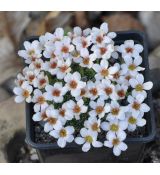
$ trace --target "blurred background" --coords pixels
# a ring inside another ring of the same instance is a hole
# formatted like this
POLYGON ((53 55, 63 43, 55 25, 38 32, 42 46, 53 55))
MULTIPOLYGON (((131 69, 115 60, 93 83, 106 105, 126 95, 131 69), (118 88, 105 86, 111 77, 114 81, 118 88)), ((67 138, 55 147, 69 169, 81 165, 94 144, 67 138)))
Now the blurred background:
MULTIPOLYGON (((23 61, 17 56, 17 52, 19 49, 21 44, 27 37, 40 35, 46 32, 52 32, 58 27, 63 27, 67 31, 71 30, 73 26, 79 26, 83 28, 89 27, 98 26, 104 21, 108 23, 110 31, 114 31, 137 30, 145 32, 148 38, 149 52, 149 61, 151 72, 151 78, 153 82, 158 82, 160 71, 160 12, 103 12, 99 11, 81 12, 83 11, 75 12, 61 12, 57 11, 47 12, 31 11, 33 12, 0 12, 0 162, 38 162, 38 158, 35 150, 27 146, 24 141, 25 135, 25 104, 15 104, 12 91, 14 86, 15 86, 14 81, 17 73, 23 69, 23 61)), ((149 152, 146 152, 145 162, 160 162, 160 147, 158 143, 154 143, 149 152)), ((160 95, 158 91, 159 84, 155 83, 153 90, 156 97, 153 102, 156 110, 156 114, 159 118, 160 110, 160 95)), ((160 122, 157 122, 157 127, 160 127, 160 122)))

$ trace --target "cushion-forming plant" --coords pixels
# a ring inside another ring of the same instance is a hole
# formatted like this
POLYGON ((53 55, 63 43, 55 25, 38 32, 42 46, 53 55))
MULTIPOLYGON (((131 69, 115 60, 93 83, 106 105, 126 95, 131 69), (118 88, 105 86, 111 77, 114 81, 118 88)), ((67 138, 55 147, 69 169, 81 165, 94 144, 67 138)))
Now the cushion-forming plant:
POLYGON ((138 127, 143 127, 146 123, 144 113, 148 112, 151 108, 143 102, 147 96, 146 91, 151 89, 153 85, 152 82, 145 82, 143 72, 145 68, 141 67, 142 60, 141 53, 143 50, 143 46, 134 42, 133 40, 126 40, 122 45, 115 45, 113 40, 117 34, 113 32, 108 32, 108 24, 104 23, 98 28, 94 27, 83 30, 79 27, 75 27, 72 31, 65 35, 63 28, 57 28, 54 33, 47 33, 32 42, 24 41, 24 50, 19 50, 18 55, 25 59, 26 66, 22 72, 17 75, 16 83, 17 87, 13 88, 16 95, 15 100, 18 104, 24 101, 34 104, 34 113, 32 118, 36 122, 40 122, 44 127, 44 131, 56 139, 59 147, 64 148, 67 143, 73 142, 82 145, 82 151, 87 152, 92 147, 100 147, 105 146, 113 149, 114 155, 119 156, 121 152, 126 150, 128 146, 124 142, 128 132, 133 132, 138 127), (105 139, 101 139, 102 134, 105 139))

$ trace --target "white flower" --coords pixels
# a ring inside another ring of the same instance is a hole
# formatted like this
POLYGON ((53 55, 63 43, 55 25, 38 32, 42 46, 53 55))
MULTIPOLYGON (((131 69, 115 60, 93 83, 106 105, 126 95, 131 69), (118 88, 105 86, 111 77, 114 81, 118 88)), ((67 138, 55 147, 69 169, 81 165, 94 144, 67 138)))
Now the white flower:
POLYGON ((111 136, 116 134, 118 137, 124 138, 126 137, 126 133, 123 131, 127 129, 128 125, 129 124, 125 121, 120 121, 116 119, 115 120, 108 122, 104 122, 101 124, 101 128, 105 131, 108 131, 106 136, 107 138, 111 137, 111 136))
POLYGON ((67 102, 66 103, 68 109, 72 110, 72 112, 74 115, 77 121, 78 120, 80 119, 80 114, 88 112, 87 111, 88 107, 84 105, 84 101, 82 99, 77 102, 76 103, 72 100, 70 100, 67 102))
POLYGON ((111 44, 107 44, 109 45, 100 45, 102 46, 93 45, 91 49, 97 57, 97 58, 101 58, 106 60, 107 59, 111 58, 112 53, 114 50, 114 46, 111 44))
POLYGON ((65 60, 67 61, 59 60, 58 59, 58 64, 57 68, 56 77, 59 79, 63 79, 66 75, 68 73, 71 71, 71 66, 70 68, 71 62, 71 60, 69 59, 65 60))
POLYGON ((82 137, 76 137, 75 140, 76 143, 82 145, 83 143, 82 150, 84 152, 88 152, 90 150, 91 146, 92 143, 92 146, 97 148, 102 147, 102 143, 98 141, 97 140, 97 135, 99 135, 95 132, 90 131, 92 130, 87 130, 86 128, 82 128, 80 131, 80 133, 82 137))
POLYGON ((13 93, 14 91, 15 95, 17 95, 15 98, 15 102, 18 103, 20 103, 24 101, 24 100, 29 103, 31 102, 31 94, 33 90, 32 86, 29 85, 28 82, 26 82, 26 81, 22 83, 21 87, 16 87, 13 89, 13 93))
POLYGON ((65 124, 67 120, 72 120, 73 118, 73 114, 72 110, 67 107, 67 101, 65 104, 64 102, 62 106, 58 111, 58 116, 60 120, 63 124, 65 124))
POLYGON ((40 43, 39 42, 35 40, 36 41, 34 41, 31 43, 27 41, 24 42, 24 46, 25 50, 22 50, 18 51, 18 55, 24 58, 26 63, 29 64, 42 56, 41 51, 42 51, 40 45, 40 43))
POLYGON ((117 84, 115 87, 115 90, 117 94, 117 96, 119 100, 124 99, 125 99, 128 88, 128 86, 124 84, 120 85, 121 84, 117 84))
POLYGON ((82 88, 80 89, 80 93, 76 98, 75 96, 76 101, 78 101, 84 97, 88 97, 88 91, 87 87, 82 88))
POLYGON ((48 117, 46 113, 47 106, 46 108, 40 111, 35 113, 32 118, 33 120, 37 122, 38 121, 46 121, 48 117))
POLYGON ((99 92, 100 98, 105 100, 109 98, 113 100, 116 100, 117 98, 115 91, 115 87, 111 82, 111 81, 106 79, 102 79, 100 86, 100 88, 99 92))
POLYGON ((143 103, 144 99, 144 96, 140 94, 139 94, 135 97, 134 97, 130 95, 128 96, 127 100, 129 103, 129 111, 132 112, 133 116, 137 116, 141 113, 144 113, 149 111, 150 109, 150 107, 145 103, 143 103))
POLYGON ((75 97, 79 95, 82 88, 84 88, 86 85, 86 83, 81 81, 81 76, 79 72, 74 72, 73 74, 69 73, 64 77, 64 81, 66 82, 66 86, 67 88, 71 93, 71 95, 75 97))
POLYGON ((27 80, 29 84, 33 85, 35 80, 36 80, 37 74, 35 70, 31 70, 29 68, 27 72, 26 70, 25 77, 26 81, 27 80))
POLYGON ((137 75, 139 71, 143 71, 145 68, 139 66, 142 62, 142 57, 140 56, 135 57, 134 59, 130 57, 124 58, 125 63, 121 65, 122 70, 123 74, 126 74, 128 71, 132 76, 136 76, 137 75))
POLYGON ((51 131, 49 134, 55 138, 58 139, 57 143, 59 147, 63 148, 65 147, 67 142, 71 143, 74 139, 74 138, 73 134, 75 130, 73 126, 69 126, 65 127, 61 127, 60 129, 51 131))
POLYGON ((91 116, 88 118, 89 119, 84 122, 84 126, 88 129, 94 132, 100 132, 100 126, 101 120, 96 118, 95 116, 91 116))
POLYGON ((57 110, 53 108, 48 108, 46 111, 46 113, 47 117, 48 117, 44 126, 44 131, 47 132, 48 132, 54 129, 58 130, 62 127, 62 123, 61 122, 58 118, 58 110, 57 110))
POLYGON ((112 41, 111 38, 111 37, 114 38, 116 34, 113 32, 108 35, 107 36, 108 30, 108 25, 107 23, 103 23, 102 25, 101 23, 100 29, 99 29, 95 27, 92 28, 92 35, 91 33, 92 37, 92 42, 97 44, 100 45, 104 44, 105 43, 110 43, 112 41))
POLYGON ((118 47, 117 46, 117 50, 121 53, 122 53, 122 57, 125 58, 131 57, 135 57, 139 56, 139 55, 143 50, 143 46, 139 44, 134 44, 134 41, 132 40, 127 40, 123 43, 125 44, 123 44, 118 47))
POLYGON ((71 43, 71 39, 69 37, 65 36, 62 41, 56 41, 55 44, 56 49, 55 50, 55 54, 58 56, 68 59, 69 55, 69 53, 71 53, 74 49, 74 47, 71 43))
POLYGON ((47 106, 48 108, 48 105, 46 101, 45 95, 38 89, 35 89, 34 91, 34 95, 32 101, 36 104, 34 106, 34 110, 35 112, 39 112, 41 109, 41 111, 44 110, 47 106))
POLYGON ((89 99, 90 98, 91 100, 95 100, 99 95, 99 90, 100 90, 99 86, 100 82, 98 81, 97 80, 94 84, 92 81, 88 81, 87 83, 88 95, 87 93, 89 99))
POLYGON ((120 76, 118 82, 116 82, 120 84, 123 85, 121 84, 128 86, 129 88, 130 85, 129 80, 134 77, 135 76, 133 76, 128 72, 124 75, 120 76))
POLYGON ((91 45, 91 36, 90 35, 86 37, 82 36, 75 37, 72 42, 73 42, 73 43, 76 47, 77 51, 81 51, 87 48, 91 45))
POLYGON ((100 64, 95 64, 93 65, 93 69, 95 70, 97 74, 95 76, 96 80, 100 80, 106 78, 106 79, 110 79, 112 78, 114 73, 116 73, 117 69, 117 66, 113 66, 109 67, 109 64, 107 60, 101 60, 100 64))
POLYGON ((54 59, 56 58, 55 51, 55 46, 53 45, 52 47, 48 47, 44 50, 43 54, 45 58, 54 59))
POLYGON ((53 34, 52 34, 48 32, 45 34, 46 39, 47 37, 48 42, 46 42, 46 47, 54 46, 52 45, 57 41, 61 41, 63 39, 64 35, 64 30, 61 28, 57 28, 53 34))
POLYGON ((53 86, 51 85, 46 85, 45 90, 46 90, 45 94, 45 98, 50 101, 52 101, 52 100, 56 103, 61 103, 63 101, 63 97, 66 93, 67 92, 67 88, 65 86, 64 88, 61 82, 56 82, 53 86))
POLYGON ((48 76, 43 74, 45 73, 44 72, 40 72, 42 73, 38 74, 36 80, 34 82, 34 87, 36 87, 40 89, 46 88, 44 87, 49 83, 48 76))
POLYGON ((113 152, 115 156, 119 156, 121 153, 121 151, 123 151, 127 150, 128 146, 123 142, 125 138, 126 137, 122 138, 124 137, 119 137, 115 135, 111 135, 106 139, 108 140, 104 142, 104 146, 111 148, 113 147, 113 152))
POLYGON ((125 112, 129 111, 128 110, 128 107, 126 106, 120 106, 118 102, 116 101, 111 101, 110 107, 111 107, 110 113, 107 115, 107 119, 108 121, 112 121, 116 119, 123 120, 125 119, 125 112))
POLYGON ((115 63, 114 66, 115 68, 116 66, 117 70, 112 76, 112 81, 114 81, 118 83, 122 84, 120 78, 120 77, 124 77, 124 75, 121 69, 121 65, 119 63, 115 63))
POLYGON ((81 56, 82 58, 80 64, 81 68, 82 67, 92 68, 93 65, 93 61, 97 60, 96 59, 96 55, 94 54, 90 54, 89 56, 89 51, 87 49, 83 49, 81 52, 81 56))
POLYGON ((109 104, 104 102, 105 101, 99 98, 97 101, 98 102, 92 101, 91 100, 89 104, 90 106, 93 110, 92 109, 89 113, 90 116, 98 116, 99 118, 103 118, 107 112, 108 113, 110 110, 110 105, 109 104))
POLYGON ((132 113, 126 113, 126 120, 128 123, 128 131, 131 131, 132 132, 136 130, 137 126, 139 127, 143 127, 146 123, 146 121, 143 117, 142 119, 143 115, 141 112, 138 116, 133 116, 132 113))
POLYGON ((40 36, 39 39, 40 45, 43 51, 44 50, 48 47, 47 45, 49 41, 49 39, 50 33, 46 32, 45 34, 40 36))
POLYGON ((58 61, 55 59, 50 59, 50 61, 46 61, 43 65, 43 68, 46 72, 47 71, 51 73, 51 75, 56 75, 57 71, 58 62, 57 64, 58 61))
POLYGON ((73 29, 73 33, 69 32, 68 35, 72 38, 79 37, 77 36, 82 36, 87 37, 89 34, 90 36, 91 30, 92 29, 88 28, 82 31, 82 29, 81 28, 77 26, 78 27, 74 27, 73 29))
POLYGON ((43 65, 44 63, 42 59, 37 59, 29 65, 29 69, 30 69, 34 70, 36 74, 40 73, 41 70, 43 70, 43 65))
POLYGON ((15 83, 17 86, 22 86, 22 85, 25 80, 25 76, 23 74, 19 73, 17 76, 17 80, 16 78, 15 83))
POLYGON ((147 94, 145 90, 149 90, 153 87, 153 83, 150 81, 144 83, 144 76, 141 74, 136 74, 138 75, 134 78, 131 78, 129 81, 130 84, 132 88, 134 88, 134 90, 132 92, 132 94, 134 97, 138 95, 138 94, 142 94, 146 99, 147 95, 147 94))

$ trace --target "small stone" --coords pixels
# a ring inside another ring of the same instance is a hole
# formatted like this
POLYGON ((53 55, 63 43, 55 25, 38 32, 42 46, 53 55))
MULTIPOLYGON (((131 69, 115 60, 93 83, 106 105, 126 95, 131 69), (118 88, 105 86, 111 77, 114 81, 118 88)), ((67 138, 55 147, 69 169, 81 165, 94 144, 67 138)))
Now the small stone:
POLYGON ((30 154, 35 154, 36 152, 37 151, 33 148, 30 149, 30 154))
POLYGON ((46 11, 32 11, 30 12, 29 13, 29 17, 34 20, 38 20, 37 19, 45 17, 48 12, 46 11))
POLYGON ((16 86, 15 83, 15 77, 12 77, 8 79, 2 84, 2 87, 6 89, 7 92, 8 90, 8 94, 9 92, 12 96, 14 94, 13 91, 14 87, 16 86))
POLYGON ((8 28, 9 34, 14 44, 18 45, 22 34, 24 31, 24 30, 29 23, 31 19, 30 20, 29 13, 30 12, 19 11, 15 12, 9 11, 11 12, 5 12, 5 15, 8 28))
POLYGON ((105 16, 103 17, 103 21, 108 23, 109 29, 111 31, 119 31, 134 30, 138 30, 143 31, 144 29, 144 28, 140 22, 135 18, 130 15, 131 14, 123 13, 117 13, 109 16, 105 16))
MULTIPOLYGON (((0 157, 3 157, 4 151, 5 146, 14 135, 16 131, 23 129, 24 129, 25 121, 25 108, 24 103, 20 104, 16 104, 14 101, 14 99, 13 97, 1 102, 0 103, 0 139, 0 157)), ((5 161, 1 159, 0 162, 1 162, 5 161)))
POLYGON ((26 151, 23 146, 20 150, 21 152, 21 154, 26 154, 26 151))
POLYGON ((89 20, 91 20, 92 21, 97 19, 100 18, 101 14, 102 16, 102 12, 100 11, 89 11, 87 12, 89 20))
POLYGON ((39 159, 37 154, 32 154, 30 157, 30 159, 34 161, 39 159))
POLYGON ((51 12, 45 17, 44 21, 45 29, 45 31, 52 32, 58 27, 62 27, 64 28, 70 25, 72 14, 71 12, 51 12))
POLYGON ((8 99, 10 96, 10 95, 4 88, 0 87, 0 102, 1 102, 8 99))
POLYGON ((74 14, 75 22, 75 26, 80 26, 78 27, 84 28, 88 27, 87 13, 84 11, 76 11, 74 14))
POLYGON ((142 23, 145 27, 146 31, 149 41, 149 43, 152 48, 156 46, 156 45, 160 43, 160 36, 159 38, 160 34, 160 12, 146 12, 142 11, 144 12, 139 12, 139 17, 142 23))
POLYGON ((160 68, 160 46, 157 46, 159 47, 155 47, 157 48, 155 49, 150 53, 149 58, 149 65, 150 69, 160 68))
MULTIPOLYGON (((0 12, 0 46, 1 50, 0 59, 0 84, 12 76, 14 76, 20 71, 22 67, 22 63, 20 57, 19 59, 15 53, 15 47, 10 35, 10 33, 7 28, 8 26, 6 18, 6 13, 4 12, 0 12)), ((17 30, 16 32, 18 32, 17 30)))

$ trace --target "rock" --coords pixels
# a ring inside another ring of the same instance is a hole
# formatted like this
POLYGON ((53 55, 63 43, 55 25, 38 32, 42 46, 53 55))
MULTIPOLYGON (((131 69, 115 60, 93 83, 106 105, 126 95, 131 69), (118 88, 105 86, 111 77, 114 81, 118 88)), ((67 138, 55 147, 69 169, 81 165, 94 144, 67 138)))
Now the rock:
POLYGON ((151 11, 153 12, 139 12, 139 17, 143 25, 145 26, 147 35, 148 35, 149 41, 152 48, 156 46, 156 45, 160 43, 160 21, 159 23, 160 19, 160 12, 155 12, 151 11))
POLYGON ((40 18, 31 21, 26 29, 26 35, 29 36, 34 36, 41 35, 47 32, 52 32, 58 27, 65 27, 69 25, 70 24, 70 20, 72 16, 72 13, 70 12, 60 12, 57 11, 53 12, 45 13, 45 15, 41 15, 40 18))
POLYGON ((98 20, 96 19, 100 18, 101 14, 102 16, 102 11, 89 11, 87 12, 89 20, 93 21, 94 20, 98 20))
POLYGON ((151 52, 148 58, 149 58, 149 66, 151 70, 150 72, 151 76, 151 79, 154 85, 152 89, 152 91, 155 95, 160 89, 160 75, 159 77, 160 73, 160 47, 159 45, 156 49, 151 52))
POLYGON ((34 160, 39 160, 37 153, 35 153, 31 155, 30 158, 31 160, 36 161, 34 160))
POLYGON ((5 158, 4 151, 2 150, 0 150, 0 163, 7 163, 6 156, 5 158))
POLYGON ((2 87, 11 95, 15 94, 13 92, 14 87, 16 86, 15 81, 16 77, 12 77, 8 79, 2 84, 2 87))
POLYGON ((126 13, 117 13, 109 16, 105 16, 103 17, 103 21, 107 22, 109 26, 109 30, 112 31, 118 31, 133 30, 138 30, 143 31, 144 29, 144 27, 142 25, 137 19, 126 13))
POLYGON ((159 77, 160 73, 160 69, 152 69, 150 72, 150 76, 151 78, 150 79, 153 83, 152 93, 155 95, 157 95, 157 93, 160 89, 160 75, 159 77))
POLYGON ((49 12, 45 11, 33 11, 29 12, 29 17, 33 20, 37 20, 41 18, 44 18, 47 14, 49 12))
POLYGON ((0 84, 12 76, 16 76, 16 74, 20 71, 22 67, 22 63, 21 59, 16 56, 14 50, 14 46, 13 46, 11 41, 7 36, 2 38, 1 37, 0 42, 1 53, 0 56, 0 84))
POLYGON ((9 11, 11 12, 5 12, 6 19, 8 30, 10 34, 10 36, 13 41, 16 45, 18 45, 22 34, 24 30, 29 23, 31 19, 30 20, 29 13, 30 12, 19 11, 15 12, 9 11))
POLYGON ((75 13, 74 11, 75 25, 76 26, 80 26, 78 27, 84 28, 88 27, 88 23, 90 23, 88 21, 86 12, 82 11, 76 11, 75 13))
POLYGON ((21 59, 17 58, 17 55, 15 53, 15 48, 12 41, 10 37, 10 32, 8 30, 5 14, 4 12, 0 12, 0 46, 1 50, 0 59, 0 84, 12 76, 14 76, 19 72, 22 67, 22 64, 21 59))
POLYGON ((26 28, 25 31, 25 35, 23 39, 24 41, 27 37, 40 35, 45 33, 45 29, 43 20, 39 19, 35 20, 32 20, 26 28))
POLYGON ((70 12, 51 12, 46 16, 45 21, 45 30, 49 32, 54 31, 57 27, 61 27, 65 28, 66 26, 70 25, 71 21, 72 13, 70 12))
POLYGON ((13 136, 15 133, 17 131, 25 128, 24 123, 25 125, 25 107, 24 103, 22 104, 17 104, 14 102, 14 98, 12 97, 0 103, 0 139, 0 162, 4 162, 4 150, 5 146, 13 136))
POLYGON ((152 53, 150 53, 149 58, 149 63, 150 69, 160 68, 160 46, 159 46, 154 50, 153 49, 152 53))
POLYGON ((10 95, 4 88, 0 87, 0 102, 1 102, 9 98, 10 96, 10 95))

